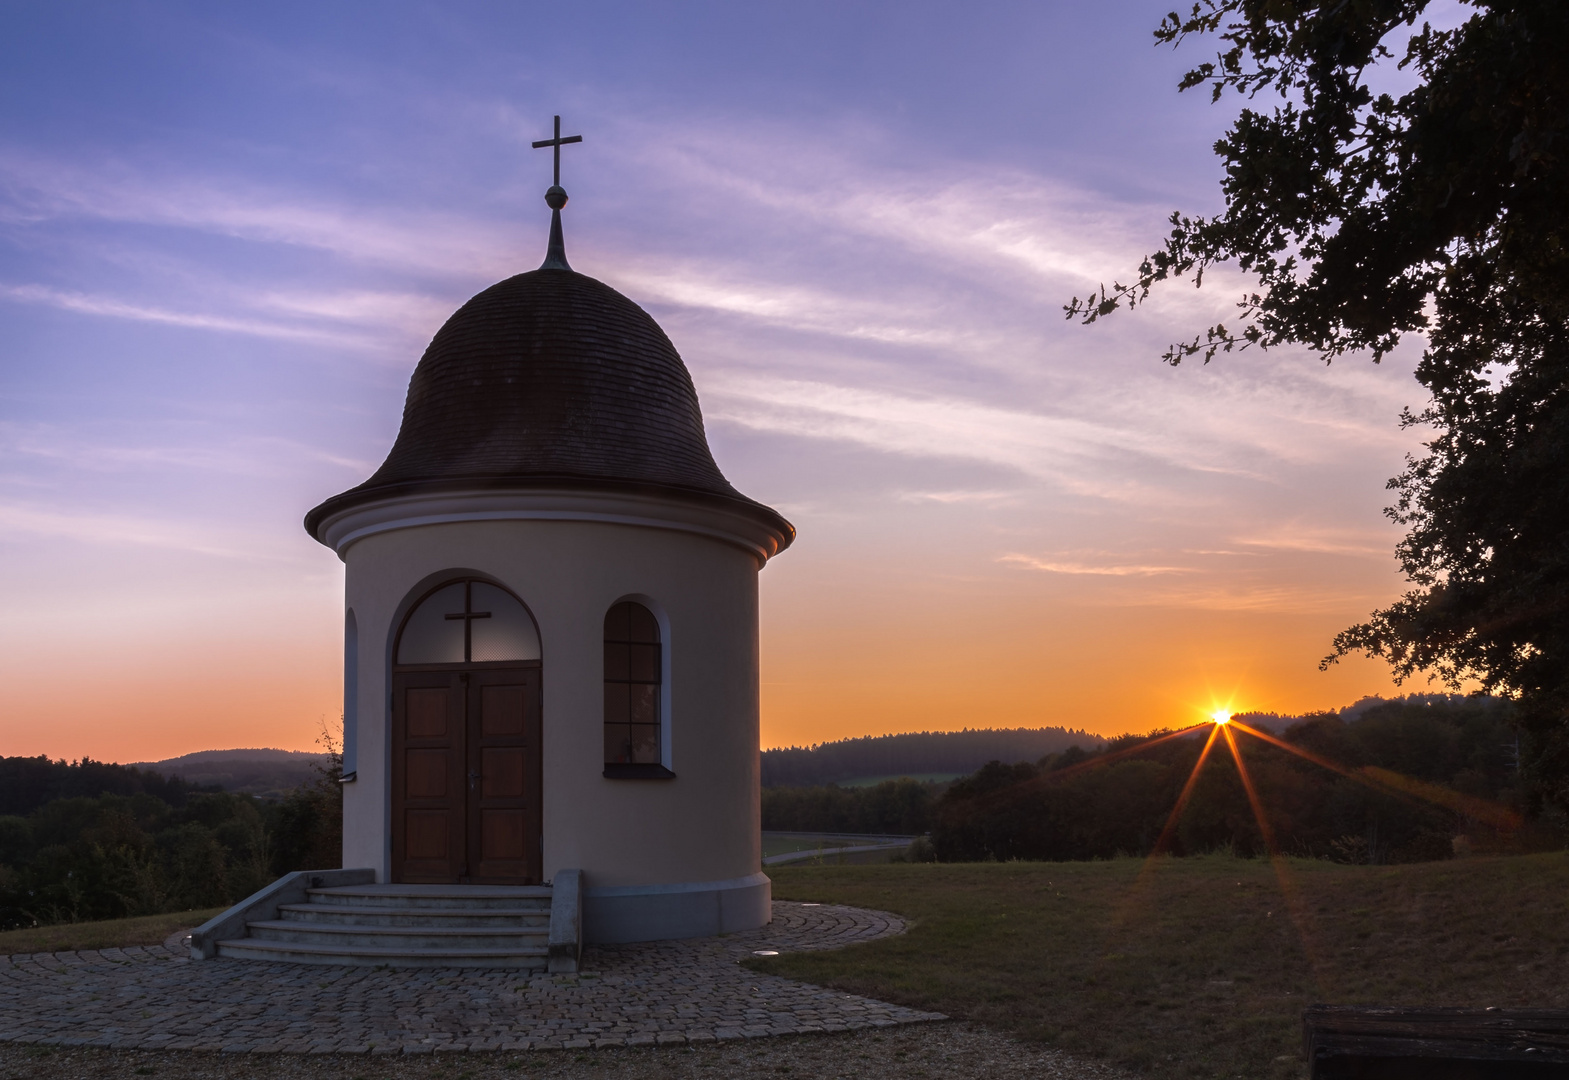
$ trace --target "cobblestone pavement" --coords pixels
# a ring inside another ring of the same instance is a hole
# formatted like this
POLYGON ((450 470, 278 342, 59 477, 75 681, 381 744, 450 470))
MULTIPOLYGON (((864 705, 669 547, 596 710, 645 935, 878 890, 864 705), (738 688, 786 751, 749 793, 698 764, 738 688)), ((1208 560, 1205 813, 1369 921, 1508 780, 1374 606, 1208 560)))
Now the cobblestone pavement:
POLYGON ((0 962, 0 1041, 125 1049, 190 1049, 261 1053, 409 1053, 693 1044, 770 1035, 843 1031, 943 1019, 944 1017, 747 970, 738 961, 761 950, 794 951, 840 947, 904 932, 904 921, 891 914, 839 906, 775 902, 773 923, 762 929, 715 938, 589 949, 582 973, 570 976, 499 970, 337 968, 227 959, 192 963, 174 939, 160 947, 13 956, 0 962))
POLYGON ((975 1025, 951 1022, 862 1029, 843 1033, 736 1040, 682 1046, 613 1048, 575 1051, 364 1056, 337 1054, 233 1054, 0 1044, 0 1078, 7 1080, 123 1080, 150 1075, 162 1080, 790 1080, 1113 1080, 1145 1080, 1166 1075, 1157 1070, 1136 1076, 1103 1063, 1074 1058, 1058 1049, 1022 1042, 975 1025))

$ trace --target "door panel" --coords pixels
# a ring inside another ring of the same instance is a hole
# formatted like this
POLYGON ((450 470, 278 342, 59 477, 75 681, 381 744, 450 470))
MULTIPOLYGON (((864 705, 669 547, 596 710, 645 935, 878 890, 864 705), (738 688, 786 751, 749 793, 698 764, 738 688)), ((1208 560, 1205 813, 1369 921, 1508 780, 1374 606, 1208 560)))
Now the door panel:
POLYGON ((481 785, 482 797, 486 799, 505 798, 522 798, 525 794, 526 751, 523 747, 513 748, 482 748, 481 785))
POLYGON ((414 883, 533 884, 541 880, 540 668, 536 665, 525 667, 456 666, 448 670, 401 671, 394 675, 392 750, 392 881, 414 883))
POLYGON ((449 859, 451 853, 449 847, 451 836, 451 814, 447 811, 410 809, 405 811, 404 818, 406 833, 406 858, 418 862, 449 859))
POLYGON ((413 738, 440 738, 447 734, 449 699, 449 689, 445 686, 425 688, 409 687, 406 692, 407 718, 407 735, 413 738))
POLYGON ((483 849, 492 861, 521 860, 525 858, 525 822, 523 816, 513 811, 506 810, 482 812, 481 831, 483 849))
POLYGON ((523 736, 526 713, 525 701, 527 688, 526 684, 507 685, 481 685, 479 689, 481 697, 481 735, 486 736, 523 736))
POLYGON ((477 883, 506 884, 537 883, 541 878, 540 822, 541 816, 540 725, 540 672, 538 667, 471 670, 469 727, 469 832, 471 880, 477 883))
POLYGON ((406 775, 405 795, 410 799, 444 799, 448 794, 447 781, 453 755, 452 751, 444 749, 409 749, 405 751, 406 775))
POLYGON ((455 883, 463 877, 466 859, 465 726, 465 689, 460 672, 397 673, 393 679, 392 756, 392 880, 411 883, 455 883))

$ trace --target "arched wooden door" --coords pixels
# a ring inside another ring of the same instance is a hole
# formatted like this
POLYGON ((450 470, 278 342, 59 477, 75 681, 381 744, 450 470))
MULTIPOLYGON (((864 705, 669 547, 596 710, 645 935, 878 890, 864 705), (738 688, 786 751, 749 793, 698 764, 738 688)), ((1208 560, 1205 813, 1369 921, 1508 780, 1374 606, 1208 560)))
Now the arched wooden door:
POLYGON ((482 580, 459 580, 439 586, 415 605, 400 628, 394 654, 392 717, 392 881, 407 883, 536 884, 541 879, 541 656, 538 630, 524 605, 508 591, 482 580))

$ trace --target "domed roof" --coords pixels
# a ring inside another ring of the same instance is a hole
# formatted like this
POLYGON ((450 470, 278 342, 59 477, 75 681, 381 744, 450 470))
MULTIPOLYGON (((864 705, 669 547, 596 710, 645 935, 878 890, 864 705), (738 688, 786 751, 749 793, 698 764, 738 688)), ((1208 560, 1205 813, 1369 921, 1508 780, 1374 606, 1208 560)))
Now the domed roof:
POLYGON ((564 259, 495 284, 466 302, 435 335, 412 376, 397 441, 383 464, 368 481, 326 501, 306 515, 305 526, 315 536, 327 517, 357 505, 406 494, 477 489, 611 489, 725 504, 780 532, 787 544, 795 531, 777 512, 738 493, 723 476, 709 451, 695 389, 680 356, 656 322, 634 302, 599 281, 566 268, 564 259))

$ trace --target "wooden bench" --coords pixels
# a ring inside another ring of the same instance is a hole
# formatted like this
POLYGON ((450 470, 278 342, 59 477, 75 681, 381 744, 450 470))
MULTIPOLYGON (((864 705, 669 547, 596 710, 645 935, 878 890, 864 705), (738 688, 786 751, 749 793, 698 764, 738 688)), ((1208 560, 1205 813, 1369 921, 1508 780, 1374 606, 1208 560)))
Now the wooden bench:
POLYGON ((1312 1080, 1540 1080, 1569 1077, 1569 1012, 1543 1009, 1418 1008, 1314 1005, 1304 1012, 1304 1043, 1312 1080))

